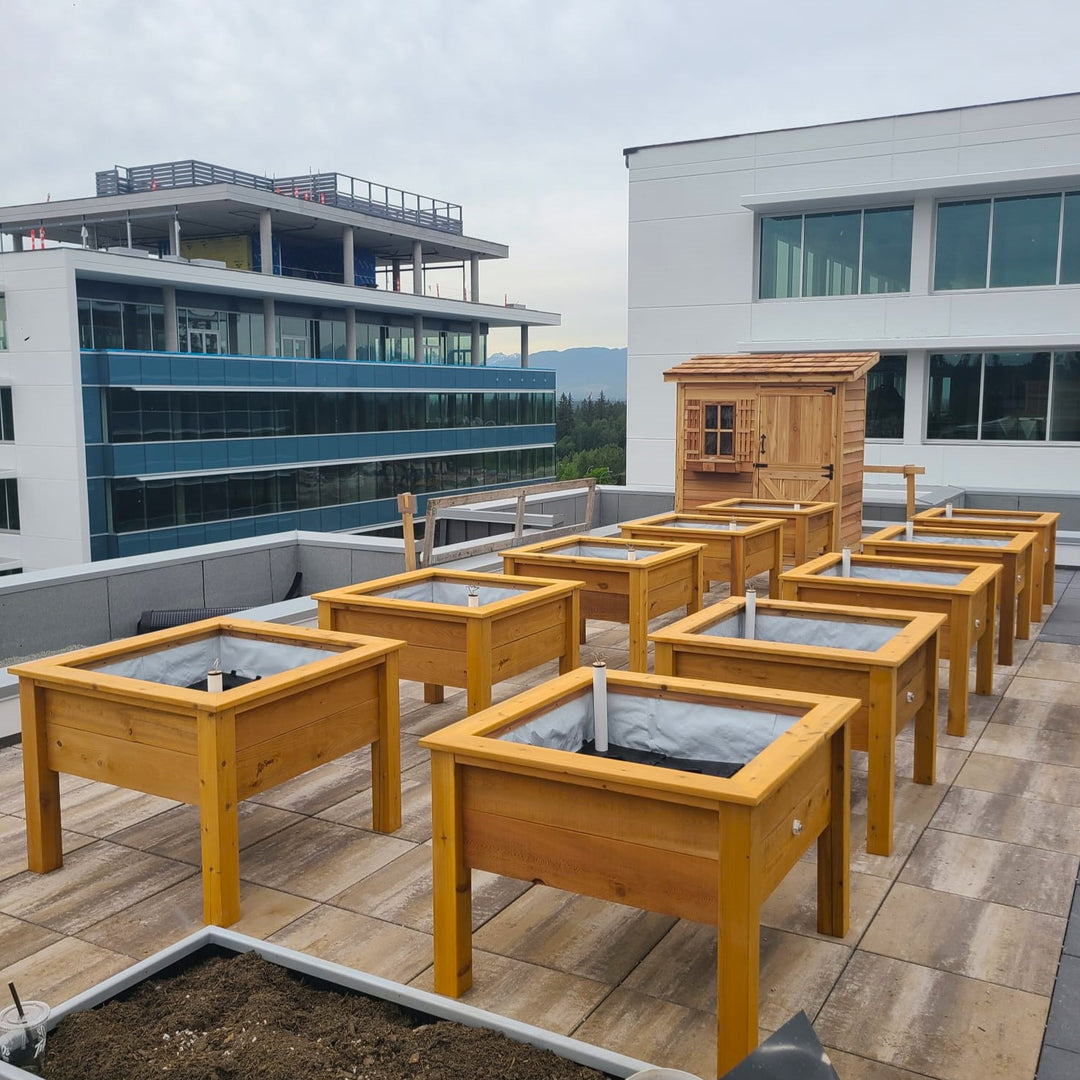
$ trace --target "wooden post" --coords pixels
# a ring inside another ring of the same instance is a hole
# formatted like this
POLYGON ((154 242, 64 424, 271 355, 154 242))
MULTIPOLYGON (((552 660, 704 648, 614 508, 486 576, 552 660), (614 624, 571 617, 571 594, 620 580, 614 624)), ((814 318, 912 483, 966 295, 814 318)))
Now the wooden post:
POLYGON ((412 571, 417 569, 416 547, 415 541, 413 517, 416 511, 416 496, 409 492, 397 495, 397 506, 402 518, 404 546, 404 558, 406 571, 412 571))
POLYGON ((59 788, 59 774, 47 766, 47 738, 44 708, 44 691, 33 681, 24 677, 20 681, 20 696, 28 861, 28 870, 44 873, 60 867, 63 863, 59 788))
POLYGON ((459 778, 453 754, 431 751, 432 822, 434 973, 434 989, 438 993, 457 998, 472 986, 472 915, 471 870, 465 860, 462 809, 459 778))
POLYGON ((200 808, 200 820, 204 922, 226 927, 237 921, 240 914, 239 858, 235 732, 235 716, 231 713, 210 713, 199 709, 196 720, 200 808))
POLYGON ((870 671, 868 685, 869 699, 868 703, 867 850, 871 854, 889 856, 892 850, 895 773, 895 715, 896 673, 894 668, 874 668, 870 671))
POLYGON ((846 724, 830 738, 830 753, 831 775, 829 794, 830 815, 829 824, 819 836, 817 851, 817 929, 819 933, 837 937, 845 937, 849 929, 850 871, 850 774, 848 768, 850 757, 850 725, 846 724))
POLYGON ((937 713, 940 643, 941 633, 940 629, 935 635, 931 646, 926 649, 927 657, 924 688, 925 700, 917 712, 914 721, 914 749, 913 780, 920 784, 934 784, 936 776, 937 713))
POLYGON ((402 821, 401 792, 399 681, 398 653, 392 652, 386 655, 379 669, 378 737, 371 744, 372 806, 373 830, 389 834, 399 829, 402 821))

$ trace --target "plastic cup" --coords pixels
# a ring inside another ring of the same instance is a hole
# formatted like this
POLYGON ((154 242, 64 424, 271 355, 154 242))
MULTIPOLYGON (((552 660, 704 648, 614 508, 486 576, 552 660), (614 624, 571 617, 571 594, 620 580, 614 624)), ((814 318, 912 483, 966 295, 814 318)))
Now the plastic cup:
POLYGON ((22 1002, 23 1016, 13 1004, 0 1011, 0 1060, 34 1075, 42 1075, 47 1034, 46 1027, 50 1014, 50 1007, 44 1002, 31 1000, 22 1002))

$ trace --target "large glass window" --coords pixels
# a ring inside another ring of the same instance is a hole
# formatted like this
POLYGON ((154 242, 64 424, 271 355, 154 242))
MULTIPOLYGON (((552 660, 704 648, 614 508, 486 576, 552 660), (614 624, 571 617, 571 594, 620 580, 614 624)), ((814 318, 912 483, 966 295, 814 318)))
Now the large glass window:
POLYGON ((20 525, 17 480, 12 477, 0 479, 0 530, 19 531, 20 525))
POLYGON ((15 437, 14 427, 12 389, 8 387, 0 387, 0 442, 9 442, 14 441, 15 437))
POLYGON ((931 439, 1026 442, 1061 441, 1080 441, 1080 354, 1073 352, 1028 351, 930 355, 927 437, 931 439))
POLYGON ((994 203, 990 287, 1028 286, 1052 284, 1056 282, 1058 237, 1061 214, 1061 195, 1056 194, 1030 197, 997 199, 994 203))
MULTIPOLYGON (((455 489, 554 478, 555 468, 553 446, 469 453, 436 458, 357 462, 211 476, 143 481, 128 477, 110 480, 108 507, 110 531, 120 533, 337 505, 347 505, 373 499, 389 499, 404 490, 428 494, 455 489)), ((19 528, 14 479, 0 481, 0 528, 19 528), (5 506, 14 506, 4 519, 5 506), (5 527, 4 520, 15 522, 5 527)))
POLYGON ((759 295, 763 298, 790 298, 801 296, 802 236, 802 215, 782 217, 762 217, 761 222, 761 238, 759 295))
POLYGON ((419 394, 325 391, 306 392, 191 390, 137 390, 118 386, 101 390, 107 443, 332 434, 554 423, 554 394, 549 392, 515 392, 465 394, 442 392, 419 394))
POLYGON ((857 212, 806 215, 804 222, 803 259, 803 296, 849 295, 857 292, 858 285, 861 213, 857 212))
POLYGON ((1080 192, 1053 193, 940 203, 937 209, 934 288, 938 290, 1014 287, 1080 283, 1080 192))
POLYGON ((761 218, 760 232, 759 297, 763 299, 909 292, 913 209, 909 206, 761 218))
POLYGON ((986 277, 991 205, 989 199, 963 202, 939 204, 937 214, 934 288, 940 290, 982 288, 986 286, 986 277))
POLYGON ((864 212, 861 281, 860 292, 864 294, 903 293, 910 291, 911 250, 913 221, 913 209, 909 207, 868 210, 864 212))
POLYGON ((898 439, 903 437, 907 358, 905 354, 887 354, 881 356, 878 363, 867 373, 866 438, 898 439))
POLYGON ((1056 352, 1053 367, 1050 439, 1056 441, 1080 442, 1080 351, 1056 352))
POLYGON ((1063 205, 1063 219, 1060 268, 1060 284, 1080 283, 1080 191, 1064 194, 1063 205))
POLYGON ((6 299, 4 294, 0 292, 0 350, 6 350, 8 347, 7 328, 6 299))
POLYGON ((1050 361, 1050 352, 1004 352, 986 354, 984 358, 983 397, 981 436, 984 440, 1042 441, 1046 439, 1050 361))
POLYGON ((981 354, 962 353, 958 354, 934 354, 930 355, 927 430, 927 439, 954 439, 973 440, 978 438, 978 429, 981 383, 981 354))
POLYGON ((80 346, 85 349, 122 349, 147 351, 164 349, 164 313, 162 305, 123 301, 108 301, 83 297, 78 300, 77 305, 80 346))

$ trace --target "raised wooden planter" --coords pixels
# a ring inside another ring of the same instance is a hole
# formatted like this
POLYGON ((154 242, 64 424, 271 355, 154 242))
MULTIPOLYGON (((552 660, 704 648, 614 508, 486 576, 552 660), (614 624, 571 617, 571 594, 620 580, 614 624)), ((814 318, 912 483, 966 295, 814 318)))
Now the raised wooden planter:
POLYGON ((906 539, 906 525, 888 526, 863 539, 863 551, 868 554, 893 555, 933 560, 950 559, 988 563, 1002 567, 998 599, 1000 613, 998 635, 998 663, 1005 665, 1013 664, 1014 638, 1030 638, 1030 586, 1036 535, 1030 532, 1001 533, 974 529, 960 530, 938 530, 936 526, 922 525, 913 526, 911 541, 906 539))
POLYGON ((727 517, 774 518, 784 521, 784 561, 796 566, 832 548, 836 522, 837 504, 833 502, 791 502, 762 498, 731 498, 700 505, 694 509, 699 513, 709 513, 727 517))
POLYGON ((373 825, 380 832, 396 831, 401 822, 397 654, 402 642, 222 617, 10 667, 19 676, 29 869, 42 874, 62 865, 59 772, 63 772, 195 805, 200 809, 204 917, 206 922, 228 926, 240 916, 237 802, 363 746, 371 745, 373 825), (192 688, 218 661, 222 670, 255 680, 218 692, 192 688))
POLYGON ((815 838, 818 842, 818 932, 842 937, 848 926, 849 719, 859 707, 857 701, 621 672, 608 672, 607 708, 611 740, 628 746, 646 717, 656 743, 665 746, 697 730, 716 746, 728 739, 745 739, 749 761, 730 779, 573 752, 593 735, 593 676, 583 667, 421 739, 432 755, 435 990, 455 998, 471 986, 471 869, 476 868, 718 926, 718 1073, 726 1072, 755 1047, 758 1035, 759 917, 760 906, 815 838))
POLYGON ((858 698, 862 705, 850 722, 852 749, 869 752, 866 851, 889 856, 892 848, 896 735, 914 720, 914 781, 931 785, 935 779, 939 633, 945 616, 768 600, 755 602, 753 639, 746 637, 745 597, 732 597, 651 634, 655 673, 858 698))
POLYGON ((993 530, 1006 532, 1033 531, 1039 535, 1033 559, 1033 580, 1031 592, 1031 619, 1042 621, 1042 606, 1053 604, 1056 555, 1056 533, 1060 514, 1056 512, 1016 511, 969 508, 952 508, 951 517, 946 516, 946 507, 934 507, 917 514, 914 522, 938 528, 993 530))
POLYGON ((661 541, 628 541, 615 538, 580 535, 501 551, 507 574, 580 581, 581 640, 584 640, 585 619, 592 618, 628 623, 629 629, 629 663, 631 671, 647 671, 648 620, 685 605, 688 613, 701 609, 703 586, 702 545, 694 543, 673 543, 661 541))
POLYGON ((966 733, 968 705, 968 660, 972 646, 977 646, 976 693, 992 694, 993 678, 993 629, 1001 567, 968 562, 929 561, 891 556, 852 555, 850 576, 841 576, 842 553, 829 553, 780 575, 782 599, 817 603, 928 612, 947 616, 941 632, 941 656, 950 659, 947 730, 949 735, 962 736, 966 733))
POLYGON ((563 673, 579 665, 579 604, 577 583, 432 568, 405 573, 312 595, 318 604, 319 627, 356 633, 383 634, 406 641, 399 663, 401 677, 425 683, 425 701, 442 702, 444 685, 466 688, 468 713, 490 705, 493 685, 556 658, 563 673), (477 588, 477 606, 469 607, 469 587, 477 588))
POLYGON ((729 582, 732 595, 744 593, 746 578, 769 572, 769 595, 777 595, 783 555, 783 520, 732 519, 725 521, 712 514, 666 513, 619 524, 622 537, 631 540, 662 540, 672 542, 695 542, 703 545, 703 572, 706 585, 715 581, 729 582))

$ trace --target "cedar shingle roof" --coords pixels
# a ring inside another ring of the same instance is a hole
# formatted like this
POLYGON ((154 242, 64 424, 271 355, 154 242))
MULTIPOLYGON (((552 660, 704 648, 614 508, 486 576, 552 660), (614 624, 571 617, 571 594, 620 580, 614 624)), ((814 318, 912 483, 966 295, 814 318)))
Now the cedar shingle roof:
POLYGON ((859 378, 878 362, 879 352, 846 352, 842 353, 804 353, 699 355, 664 372, 664 381, 688 381, 700 377, 712 380, 728 376, 752 377, 759 382, 825 381, 844 382, 859 378))

